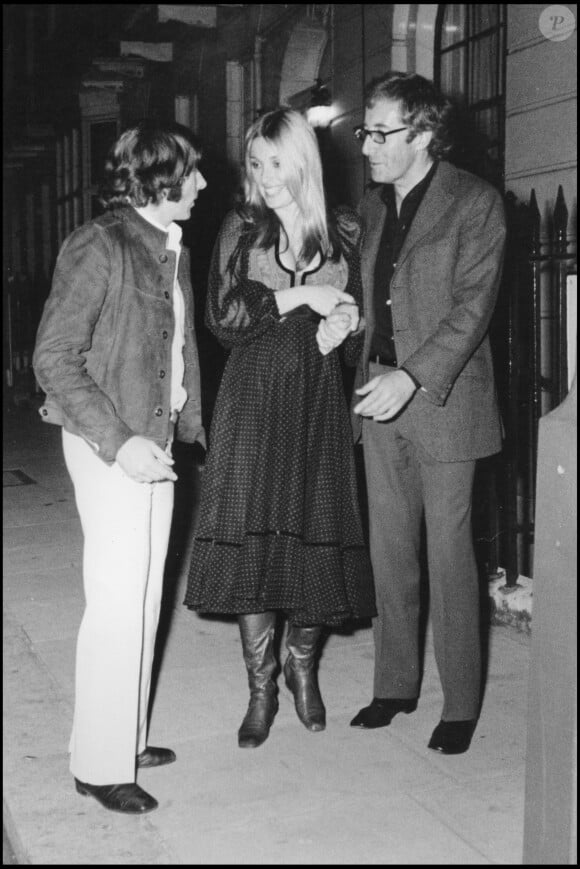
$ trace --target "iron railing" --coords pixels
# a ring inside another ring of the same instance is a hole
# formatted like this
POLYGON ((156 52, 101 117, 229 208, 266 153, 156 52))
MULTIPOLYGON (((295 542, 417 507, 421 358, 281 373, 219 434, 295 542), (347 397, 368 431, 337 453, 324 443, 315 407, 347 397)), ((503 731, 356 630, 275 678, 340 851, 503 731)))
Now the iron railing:
POLYGON ((475 514, 477 543, 483 548, 485 569, 489 576, 498 576, 503 568, 507 587, 516 586, 518 575, 533 577, 533 557, 538 428, 539 418, 562 402, 568 391, 567 312, 567 279, 577 255, 568 252, 569 242, 567 236, 568 214, 561 185, 549 222, 548 240, 541 239, 541 218, 534 189, 528 205, 519 203, 513 194, 508 193, 505 198, 508 233, 503 280, 497 307, 490 330, 499 398, 504 427, 504 446, 500 455, 481 463, 479 483, 479 502, 482 506, 475 514))

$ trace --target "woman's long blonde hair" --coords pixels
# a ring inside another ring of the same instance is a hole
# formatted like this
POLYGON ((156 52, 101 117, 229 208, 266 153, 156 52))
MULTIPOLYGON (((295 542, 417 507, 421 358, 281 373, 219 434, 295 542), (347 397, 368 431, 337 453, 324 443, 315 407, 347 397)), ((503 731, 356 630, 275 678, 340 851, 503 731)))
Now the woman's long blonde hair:
POLYGON ((318 251, 324 258, 337 256, 337 248, 328 225, 321 159, 315 132, 303 116, 295 110, 282 107, 263 114, 248 130, 245 141, 245 171, 244 188, 245 196, 244 217, 254 228, 256 245, 265 248, 271 247, 279 233, 280 223, 274 211, 267 206, 253 178, 250 163, 250 149, 255 139, 262 138, 276 147, 287 187, 297 205, 303 221, 302 244, 299 261, 303 265, 309 263, 318 251))

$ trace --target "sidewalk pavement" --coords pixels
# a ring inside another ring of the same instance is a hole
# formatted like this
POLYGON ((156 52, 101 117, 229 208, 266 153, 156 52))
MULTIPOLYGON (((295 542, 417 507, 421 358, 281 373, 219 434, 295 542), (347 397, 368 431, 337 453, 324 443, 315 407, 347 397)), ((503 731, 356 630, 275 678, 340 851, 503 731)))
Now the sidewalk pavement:
POLYGON ((72 716, 75 640, 83 609, 81 570, 82 537, 71 485, 62 458, 59 429, 42 423, 33 408, 15 408, 5 413, 4 498, 4 822, 19 862, 37 864, 129 865, 133 864, 318 865, 380 864, 449 865, 522 864, 529 635, 503 625, 494 625, 489 631, 487 688, 482 713, 469 753, 444 757, 425 747, 441 712, 442 697, 428 630, 421 701, 415 714, 397 716, 388 728, 362 732, 348 727, 351 718, 372 696, 373 643, 370 626, 330 634, 320 665, 320 683, 329 718, 325 733, 308 733, 298 720, 289 695, 280 678, 280 709, 267 742, 257 750, 239 750, 236 734, 247 705, 246 677, 235 619, 202 618, 182 605, 192 518, 201 472, 184 453, 168 567, 168 583, 160 636, 160 665, 150 727, 150 744, 173 747, 179 759, 170 766, 140 771, 139 783, 159 801, 159 810, 139 818, 115 814, 76 793, 68 766, 67 747, 72 716))

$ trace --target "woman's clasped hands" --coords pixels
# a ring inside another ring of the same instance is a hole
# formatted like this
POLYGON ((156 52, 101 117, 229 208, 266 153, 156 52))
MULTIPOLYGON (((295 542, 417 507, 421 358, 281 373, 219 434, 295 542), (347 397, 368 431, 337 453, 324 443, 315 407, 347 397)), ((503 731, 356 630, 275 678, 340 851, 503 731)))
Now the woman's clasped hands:
POLYGON ((321 353, 325 355, 341 344, 350 333, 356 331, 359 325, 359 309, 354 300, 350 301, 342 301, 335 305, 331 311, 320 321, 316 336, 317 345, 321 353))
POLYGON ((320 285, 310 285, 306 284, 298 287, 276 291, 276 298, 279 311, 282 316, 299 305, 306 304, 323 318, 320 322, 316 336, 317 345, 321 353, 325 355, 343 342, 349 333, 357 330, 359 326, 359 309, 353 296, 328 284, 320 285))

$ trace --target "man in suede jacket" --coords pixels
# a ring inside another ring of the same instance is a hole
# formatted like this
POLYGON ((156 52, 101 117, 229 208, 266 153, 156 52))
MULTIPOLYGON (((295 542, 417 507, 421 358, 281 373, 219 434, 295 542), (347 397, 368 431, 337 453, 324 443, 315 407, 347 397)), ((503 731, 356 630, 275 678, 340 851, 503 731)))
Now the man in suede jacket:
POLYGON ((177 758, 171 750, 147 745, 147 715, 153 656, 173 506, 175 474, 171 449, 174 436, 189 442, 205 441, 201 420, 199 368, 188 255, 181 245, 181 229, 175 221, 187 220, 199 192, 207 185, 197 168, 201 152, 197 140, 186 128, 143 122, 124 132, 113 146, 107 162, 102 200, 108 211, 75 230, 63 243, 56 265, 52 288, 40 323, 33 360, 36 377, 46 396, 41 418, 61 425, 65 460, 72 480, 84 535, 83 577, 86 605, 77 642, 75 706, 70 748, 70 766, 78 794, 92 796, 109 810, 139 815, 157 808, 157 801, 136 783, 137 769, 170 763, 177 758))

